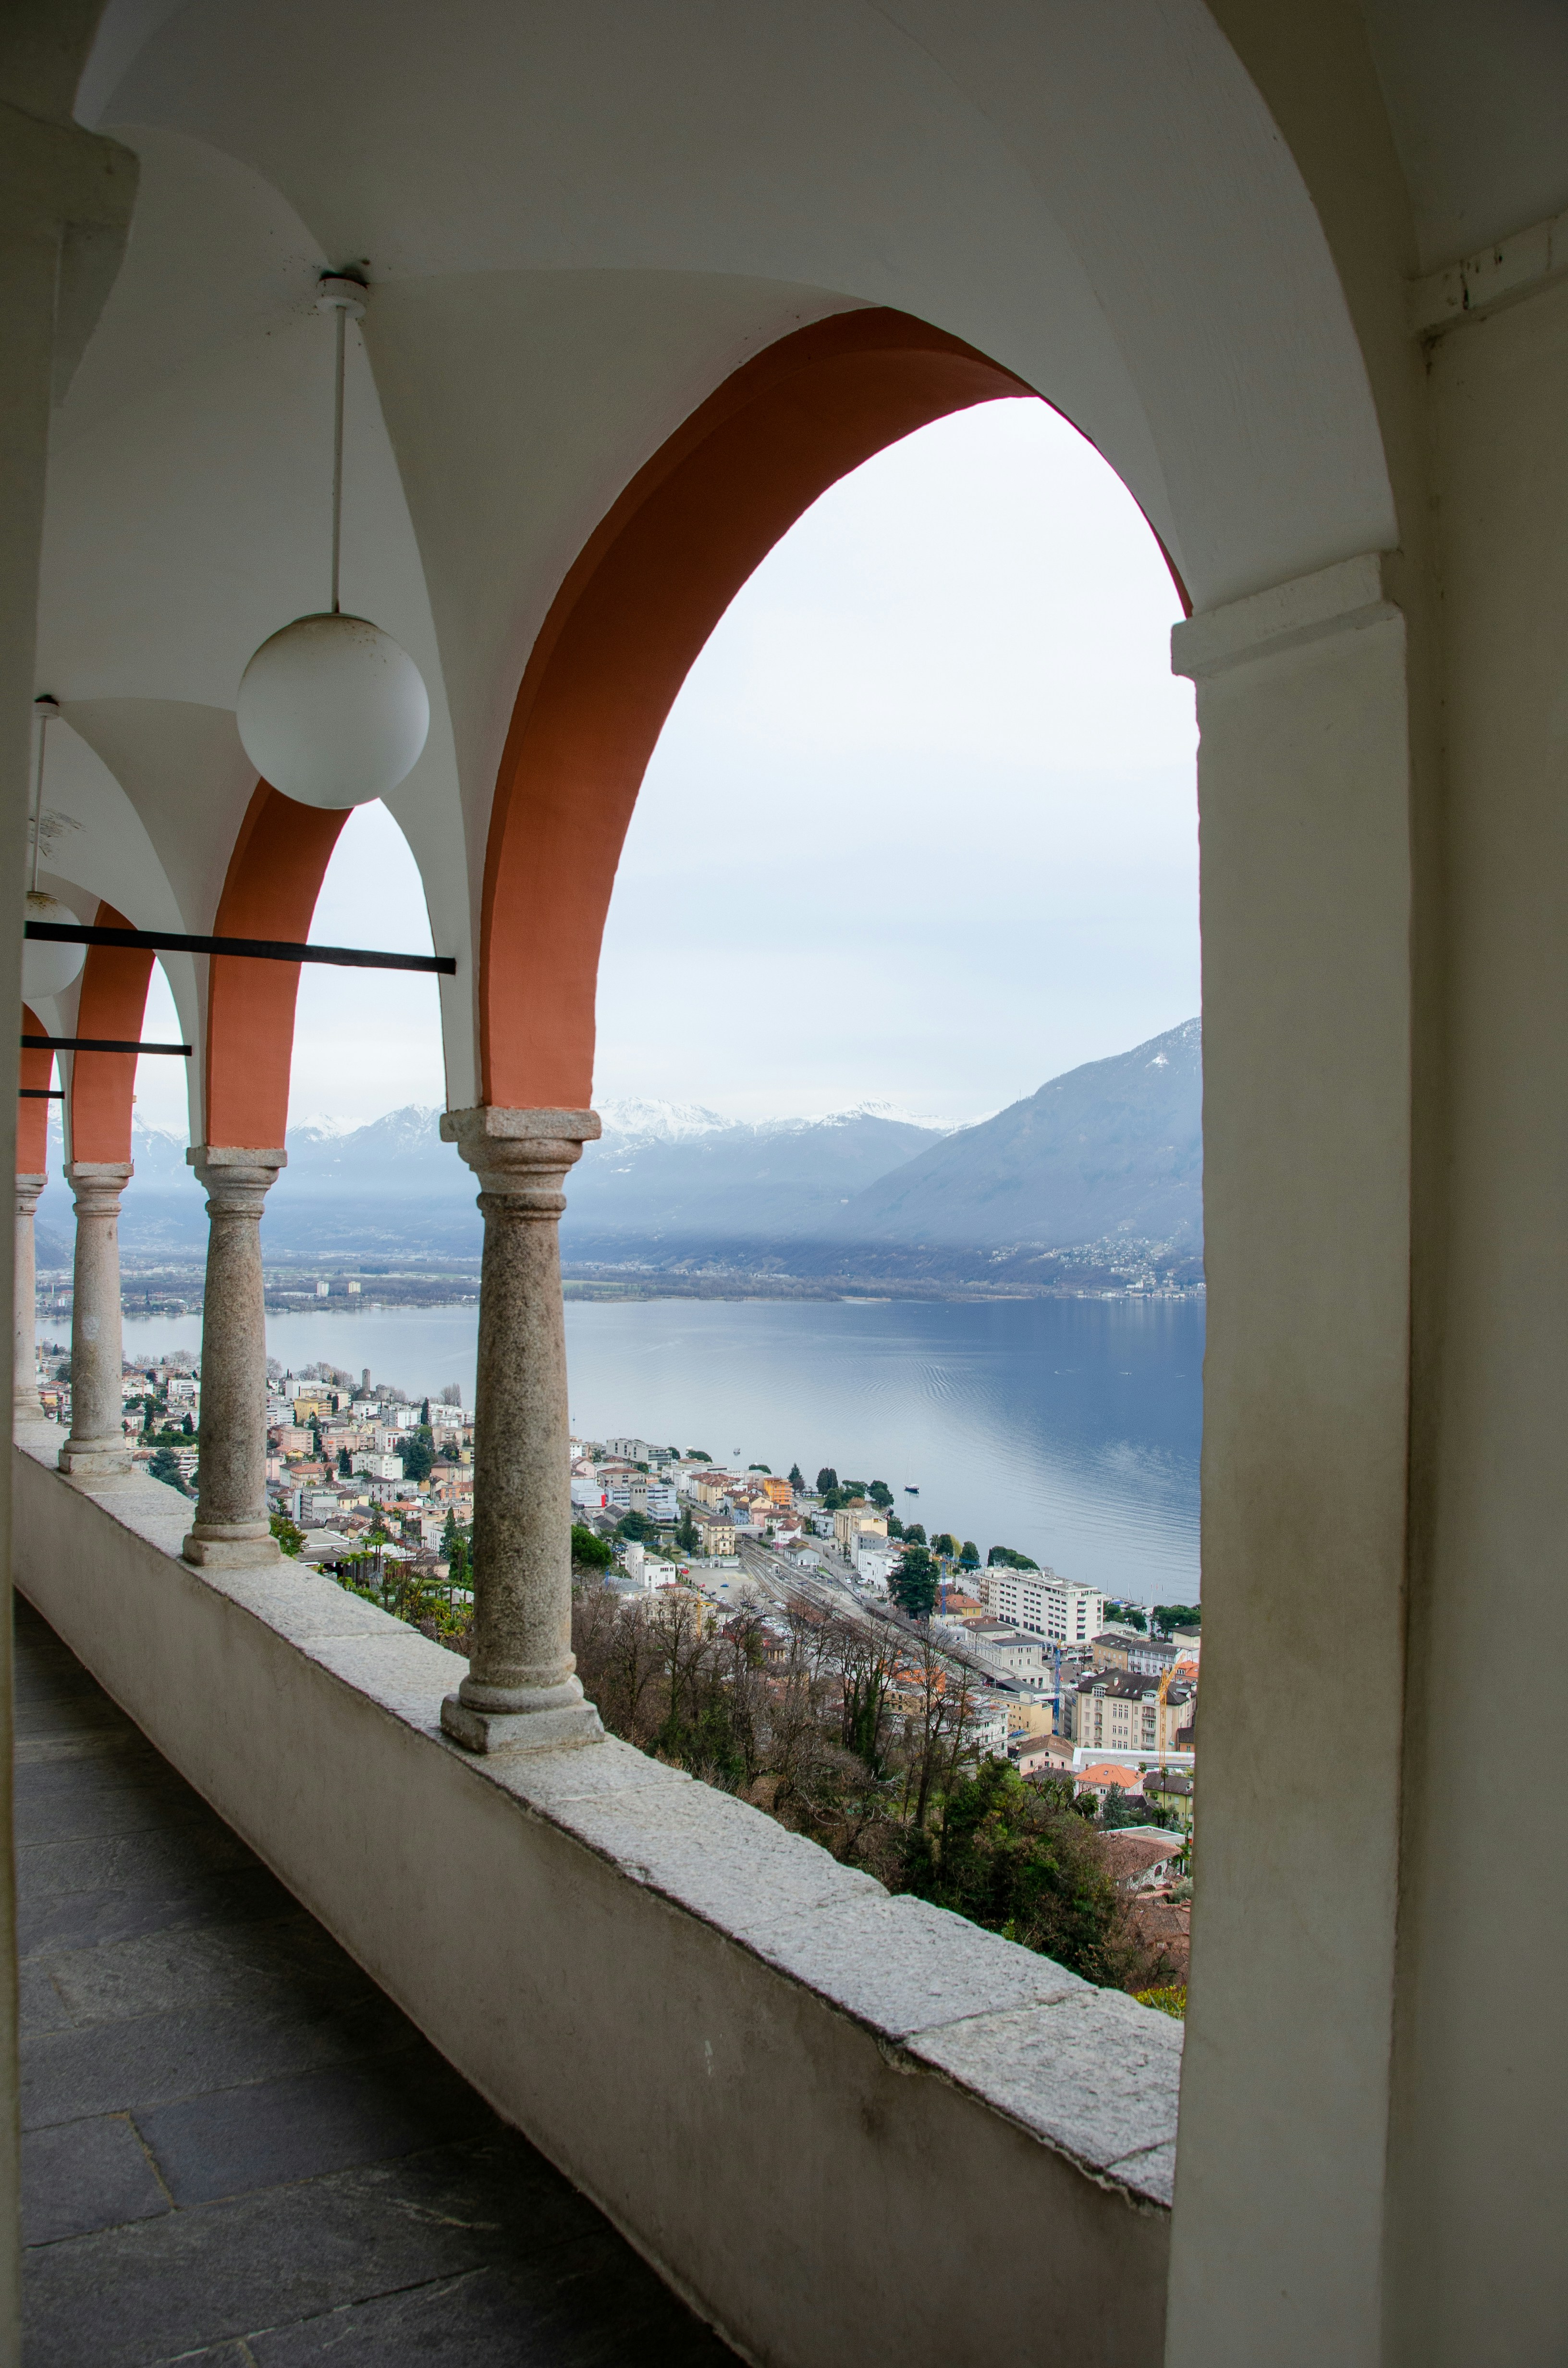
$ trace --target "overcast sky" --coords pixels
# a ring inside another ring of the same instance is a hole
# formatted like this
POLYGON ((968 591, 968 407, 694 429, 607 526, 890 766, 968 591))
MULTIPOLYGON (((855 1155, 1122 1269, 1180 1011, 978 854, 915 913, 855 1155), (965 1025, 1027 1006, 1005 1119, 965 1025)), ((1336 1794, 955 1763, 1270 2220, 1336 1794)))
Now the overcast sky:
MULTIPOLYGON (((829 1110, 876 1098, 926 1119, 971 1119, 1030 1093, 1050 1076, 1170 1028, 1199 1008, 1192 689, 1168 673, 1168 632, 1180 609, 1158 546, 1120 483, 1076 433, 1037 402, 991 404, 921 431, 835 487, 802 518, 742 591, 687 680, 653 758, 621 863, 601 968, 596 1099, 657 1098, 749 1118, 829 1110)), ((359 1124, 402 1104, 443 1100, 435 995, 430 981, 307 970, 301 989, 290 1118, 359 1124)), ((329 870, 312 933, 319 939, 421 949, 430 942, 413 861, 391 816, 378 805, 351 816, 329 870)), ((141 1117, 185 1128, 175 1064, 143 1062, 138 1082, 141 1117)), ((148 1034, 174 1029, 172 1008, 153 1003, 148 1034)))

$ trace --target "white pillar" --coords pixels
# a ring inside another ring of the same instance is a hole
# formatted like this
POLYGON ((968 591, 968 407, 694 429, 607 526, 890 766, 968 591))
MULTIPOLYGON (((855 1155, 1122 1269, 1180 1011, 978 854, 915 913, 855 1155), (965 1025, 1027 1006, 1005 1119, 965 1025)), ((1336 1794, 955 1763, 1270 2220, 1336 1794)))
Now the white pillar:
POLYGON ((1166 2367, 1381 2368, 1384 2338, 1382 2258, 1398 1941, 1404 1699, 1411 1236, 1412 854, 1404 619, 1390 595, 1392 569, 1370 554, 1194 618, 1174 633, 1176 667, 1198 678, 1204 997, 1204 1193, 1208 1290, 1202 1463, 1203 1701, 1192 1956, 1176 2161, 1166 2367))
POLYGON ((259 1230, 267 1192, 287 1161, 284 1150, 199 1146, 186 1154, 207 1193, 210 1228, 203 1307, 198 1511, 182 1553, 192 1564, 227 1568, 278 1563, 281 1553, 270 1531, 266 1497, 267 1399, 265 1295, 259 1230))
POLYGON ((16 1178, 16 1212, 14 1334, 15 1351, 14 1420, 34 1424, 47 1420, 37 1386, 36 1354, 36 1274, 35 1209, 48 1178, 40 1174, 18 1174, 16 1178))
POLYGON ((60 1470, 89 1483, 130 1474, 131 1458, 123 1429, 120 1276, 118 1228, 120 1197, 133 1171, 130 1162, 70 1163, 63 1172, 74 1191, 76 1219, 74 1267, 72 1336, 72 1427, 59 1455, 60 1470))
POLYGON ((478 1203, 485 1221, 477 1369, 474 1496, 474 1649, 468 1676, 442 1706, 443 1727, 474 1751, 582 1744, 602 1738, 597 1712, 585 1701, 571 1646, 571 1526, 568 1400, 558 1235, 565 1174, 601 1128, 595 1112, 478 1108, 444 1116, 442 1138, 455 1143, 482 1184, 478 1203))

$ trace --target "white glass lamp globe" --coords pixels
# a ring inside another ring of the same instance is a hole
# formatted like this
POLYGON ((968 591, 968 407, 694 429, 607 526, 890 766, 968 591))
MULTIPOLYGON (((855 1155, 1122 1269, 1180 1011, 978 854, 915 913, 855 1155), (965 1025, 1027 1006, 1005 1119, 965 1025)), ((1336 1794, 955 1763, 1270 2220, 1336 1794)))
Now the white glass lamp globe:
POLYGON ((428 732, 429 704, 422 677, 413 660, 392 637, 364 619, 331 612, 302 616, 270 637, 254 654, 241 680, 235 717, 243 747, 266 782, 298 802, 320 808, 345 809, 382 797, 407 777, 423 750, 428 732))
MULTIPOLYGON (((79 944, 24 939, 22 985, 24 1001, 53 997, 70 985, 83 969, 86 949, 79 944)), ((77 926, 78 916, 57 899, 42 891, 31 890, 26 897, 26 918, 30 921, 60 926, 77 926)))

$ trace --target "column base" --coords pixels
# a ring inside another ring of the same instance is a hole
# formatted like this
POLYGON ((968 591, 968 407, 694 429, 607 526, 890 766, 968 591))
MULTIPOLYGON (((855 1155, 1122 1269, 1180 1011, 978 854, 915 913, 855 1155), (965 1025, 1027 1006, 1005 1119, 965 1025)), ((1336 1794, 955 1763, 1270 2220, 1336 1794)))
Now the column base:
POLYGON ((605 1740, 605 1732, 596 1707, 585 1700, 534 1711, 487 1711, 472 1708, 456 1694, 443 1699, 440 1725, 447 1736, 468 1750, 483 1755, 506 1749, 537 1750, 577 1748, 605 1740))
POLYGON ((58 1453, 58 1469, 67 1476, 88 1484, 129 1477, 133 1467, 129 1451, 122 1448, 86 1441, 74 1444, 68 1440, 58 1453))
POLYGON ((273 1567, 286 1560, 276 1539, 269 1534, 252 1537, 203 1537, 193 1531, 183 1540, 180 1557, 194 1566, 221 1570, 273 1567))

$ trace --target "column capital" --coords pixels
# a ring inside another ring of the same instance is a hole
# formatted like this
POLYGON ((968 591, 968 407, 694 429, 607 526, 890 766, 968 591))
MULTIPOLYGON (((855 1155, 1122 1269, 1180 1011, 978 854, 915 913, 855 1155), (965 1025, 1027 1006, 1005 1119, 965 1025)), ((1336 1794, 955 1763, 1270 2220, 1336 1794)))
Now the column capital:
POLYGON ((192 1145, 185 1156, 208 1196, 210 1212, 261 1217, 266 1194, 288 1162, 285 1149, 192 1145))
POLYGON ((558 1216, 563 1203, 556 1188, 580 1156, 585 1142, 598 1139, 603 1128, 598 1114, 591 1110, 481 1108, 443 1113, 440 1123, 441 1139, 454 1144, 478 1178, 483 1192, 531 1204, 536 1213, 558 1216))
POLYGON ((17 1213, 29 1213, 34 1208, 48 1180, 46 1174, 17 1173, 15 1178, 17 1213))
POLYGON ((133 1163, 128 1162, 67 1162, 62 1169, 63 1177, 72 1189, 79 1213, 116 1213, 119 1197, 133 1174, 133 1163))

